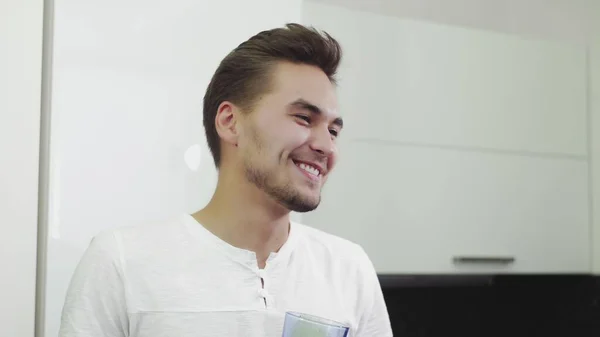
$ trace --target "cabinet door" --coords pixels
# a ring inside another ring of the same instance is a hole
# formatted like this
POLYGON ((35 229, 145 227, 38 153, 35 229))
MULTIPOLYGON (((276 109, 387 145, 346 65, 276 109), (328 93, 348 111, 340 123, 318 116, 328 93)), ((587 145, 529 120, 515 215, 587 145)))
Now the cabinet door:
POLYGON ((305 216, 308 224, 349 239, 362 245, 373 260, 379 273, 573 273, 589 271, 589 244, 587 162, 582 159, 566 159, 557 157, 504 154, 425 147, 403 146, 393 142, 354 141, 346 145, 345 154, 324 190, 323 201, 317 210, 305 216))
POLYGON ((333 34, 343 46, 344 56, 340 70, 339 90, 340 110, 347 122, 344 137, 367 139, 385 139, 414 144, 444 145, 461 147, 582 156, 587 156, 587 54, 585 46, 536 39, 478 29, 437 24, 343 9, 336 7, 311 4, 306 15, 307 19, 333 34))

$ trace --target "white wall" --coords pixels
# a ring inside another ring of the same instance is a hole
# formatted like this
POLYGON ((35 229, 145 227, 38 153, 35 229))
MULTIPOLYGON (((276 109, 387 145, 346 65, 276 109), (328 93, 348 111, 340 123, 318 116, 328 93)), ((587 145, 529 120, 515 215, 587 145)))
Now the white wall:
POLYGON ((37 226, 38 194, 38 167, 42 62, 43 0, 2 0, 0 4, 0 198, 0 268, 2 276, 0 278, 0 336, 32 337, 34 332, 37 226))
POLYGON ((216 182, 216 173, 206 144, 202 122, 202 99, 207 85, 220 60, 241 42, 260 31, 301 19, 301 0, 230 0, 222 1, 202 0, 151 1, 85 0, 75 1, 55 0, 55 18, 50 185, 50 202, 46 299, 46 336, 56 336, 65 293, 73 270, 92 236, 107 228, 158 221, 181 212, 192 212, 202 207, 211 196, 216 182))

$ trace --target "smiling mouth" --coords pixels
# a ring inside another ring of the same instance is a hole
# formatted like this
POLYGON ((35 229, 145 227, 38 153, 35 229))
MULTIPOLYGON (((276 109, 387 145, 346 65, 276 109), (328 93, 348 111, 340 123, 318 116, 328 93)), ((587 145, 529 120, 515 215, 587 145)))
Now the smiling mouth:
POLYGON ((297 161, 293 160, 294 163, 297 168, 306 176, 312 180, 314 180, 318 181, 322 177, 322 173, 320 172, 319 168, 316 167, 307 163, 297 161))

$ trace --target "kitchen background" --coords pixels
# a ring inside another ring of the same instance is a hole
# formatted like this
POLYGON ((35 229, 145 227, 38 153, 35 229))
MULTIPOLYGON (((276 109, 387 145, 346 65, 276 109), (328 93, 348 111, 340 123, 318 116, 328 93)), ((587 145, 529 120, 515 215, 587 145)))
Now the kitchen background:
POLYGON ((396 336, 598 336, 600 330, 600 228, 600 0, 227 0, 223 1, 7 0, 0 2, 0 75, 0 208, 2 230, 0 264, 8 277, 0 278, 0 336, 56 336, 65 292, 73 269, 92 236, 105 228, 161 219, 178 212, 193 212, 209 199, 216 179, 202 130, 201 97, 218 61, 234 46, 256 32, 293 21, 314 25, 338 37, 345 50, 339 89, 341 110, 347 123, 341 142, 342 161, 326 186, 320 208, 308 214, 294 214, 295 219, 360 243, 371 256, 381 279, 396 336))

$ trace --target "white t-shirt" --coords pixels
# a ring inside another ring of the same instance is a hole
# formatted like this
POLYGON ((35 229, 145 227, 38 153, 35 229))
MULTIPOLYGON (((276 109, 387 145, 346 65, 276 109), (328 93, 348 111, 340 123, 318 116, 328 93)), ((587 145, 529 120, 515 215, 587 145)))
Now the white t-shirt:
POLYGON ((343 239, 297 223, 292 223, 288 239, 279 252, 270 254, 265 269, 258 269, 255 253, 232 246, 211 233, 189 215, 183 215, 168 223, 115 229, 101 233, 92 240, 73 276, 63 310, 59 337, 115 337, 119 336, 142 337, 281 337, 285 312, 292 311, 305 313, 340 322, 350 327, 350 337, 385 337, 392 336, 389 318, 379 282, 372 263, 360 246, 343 239))

